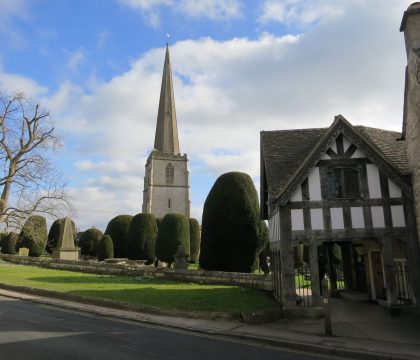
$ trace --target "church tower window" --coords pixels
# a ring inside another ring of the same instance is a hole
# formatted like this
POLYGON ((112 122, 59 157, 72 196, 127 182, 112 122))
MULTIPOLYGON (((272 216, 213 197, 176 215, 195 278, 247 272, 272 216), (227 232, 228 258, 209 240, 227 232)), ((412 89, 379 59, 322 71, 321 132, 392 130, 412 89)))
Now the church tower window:
POLYGON ((174 166, 170 163, 169 163, 166 168, 165 172, 166 178, 166 184, 168 185, 172 185, 174 181, 174 166))

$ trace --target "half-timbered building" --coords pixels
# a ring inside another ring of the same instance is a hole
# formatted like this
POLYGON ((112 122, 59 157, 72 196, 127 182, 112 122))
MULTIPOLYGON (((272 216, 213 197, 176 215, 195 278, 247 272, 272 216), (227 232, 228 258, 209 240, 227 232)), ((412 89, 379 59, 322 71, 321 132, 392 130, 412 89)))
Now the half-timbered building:
POLYGON ((321 288, 320 283, 322 278, 328 278, 332 290, 358 291, 371 300, 390 306, 420 302, 419 270, 420 258, 419 245, 413 203, 413 192, 407 158, 406 144, 400 133, 350 124, 343 116, 338 115, 329 128, 270 131, 261 131, 261 214, 269 222, 272 269, 275 286, 275 295, 285 309, 294 308, 307 300, 306 305, 315 306, 320 304, 321 288), (305 293, 300 292, 299 283, 301 274, 298 270, 302 263, 307 265, 307 271, 304 275, 307 288, 305 293), (303 247, 303 261, 297 264, 296 251, 303 247))

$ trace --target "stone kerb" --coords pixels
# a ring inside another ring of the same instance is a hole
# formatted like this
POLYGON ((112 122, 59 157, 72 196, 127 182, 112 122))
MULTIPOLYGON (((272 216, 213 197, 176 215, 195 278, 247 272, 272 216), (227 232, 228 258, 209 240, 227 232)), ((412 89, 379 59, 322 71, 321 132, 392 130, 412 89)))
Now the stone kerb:
POLYGON ((4 254, 0 254, 0 259, 18 264, 30 265, 62 270, 74 271, 94 274, 109 275, 144 276, 177 281, 185 281, 203 284, 215 284, 239 286, 268 291, 273 291, 273 284, 271 275, 261 275, 242 273, 198 270, 179 270, 175 269, 147 267, 143 265, 135 264, 116 264, 100 262, 86 261, 79 261, 56 259, 28 257, 4 254))

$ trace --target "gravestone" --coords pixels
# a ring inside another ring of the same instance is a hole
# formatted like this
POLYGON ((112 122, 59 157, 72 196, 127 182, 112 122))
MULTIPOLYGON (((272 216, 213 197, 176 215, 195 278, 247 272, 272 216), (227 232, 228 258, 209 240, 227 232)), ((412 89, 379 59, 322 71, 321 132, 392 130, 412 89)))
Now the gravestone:
POLYGON ((184 250, 182 246, 179 247, 174 259, 175 260, 174 264, 174 268, 177 269, 184 270, 188 269, 188 265, 187 258, 186 258, 184 250))
POLYGON ((70 218, 66 217, 64 220, 63 225, 60 230, 59 238, 56 246, 52 253, 52 257, 57 259, 72 260, 79 260, 80 256, 80 248, 75 247, 74 242, 72 223, 70 218))
POLYGON ((29 256, 29 248, 21 247, 23 248, 19 248, 19 250, 18 255, 21 256, 29 256))

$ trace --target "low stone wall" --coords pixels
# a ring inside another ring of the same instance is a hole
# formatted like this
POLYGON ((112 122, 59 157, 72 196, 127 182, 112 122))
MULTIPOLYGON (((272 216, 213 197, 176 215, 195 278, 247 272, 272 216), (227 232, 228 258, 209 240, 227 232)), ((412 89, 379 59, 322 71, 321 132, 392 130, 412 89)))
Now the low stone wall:
POLYGON ((242 273, 212 271, 196 270, 178 270, 166 268, 157 268, 148 266, 133 264, 114 264, 102 262, 61 260, 60 259, 40 258, 3 254, 0 253, 0 259, 13 263, 27 265, 37 266, 55 269, 73 271, 96 274, 134 276, 148 277, 187 282, 192 282, 202 284, 213 284, 234 285, 269 291, 273 291, 273 284, 271 275, 261 275, 242 273))

